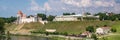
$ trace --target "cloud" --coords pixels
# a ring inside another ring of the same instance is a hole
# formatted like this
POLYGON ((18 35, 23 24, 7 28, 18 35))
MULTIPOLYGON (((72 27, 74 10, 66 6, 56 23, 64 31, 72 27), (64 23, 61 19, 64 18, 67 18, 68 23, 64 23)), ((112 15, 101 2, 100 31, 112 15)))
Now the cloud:
POLYGON ((38 4, 35 0, 31 0, 31 2, 30 6, 31 4, 30 8, 27 9, 30 11, 37 12, 43 10, 44 10, 44 8, 38 4))
POLYGON ((47 2, 44 4, 44 9, 48 10, 52 9, 47 2))
POLYGON ((99 0, 61 0, 63 3, 68 4, 79 7, 89 7, 93 6, 91 7, 97 6, 98 7, 103 6, 104 7, 113 6, 115 4, 113 2, 115 1, 111 1, 99 0))
MULTIPOLYGON (((107 11, 112 12, 117 12, 115 11, 119 12, 117 11, 120 10, 119 8, 120 6, 120 5, 117 4, 120 4, 120 3, 117 2, 116 4, 116 0, 50 0, 48 1, 49 7, 50 5, 52 9, 51 10, 51 11, 54 10, 53 12, 56 11, 57 11, 57 12, 62 14, 62 12, 71 12, 82 13, 84 8, 84 12, 90 12, 94 13, 107 11)), ((57 14, 57 13, 56 12, 56 14, 57 14)))
POLYGON ((80 5, 84 7, 88 7, 92 5, 91 0, 81 0, 80 5))
POLYGON ((114 6, 115 2, 114 4, 114 1, 102 1, 98 0, 100 1, 95 1, 94 4, 99 7, 102 7, 100 6, 105 7, 110 7, 114 6))
POLYGON ((30 10, 33 11, 38 11, 42 9, 42 7, 40 7, 38 3, 35 2, 35 0, 31 0, 31 5, 30 10))
POLYGON ((46 8, 48 14, 56 15, 60 15, 61 14, 64 12, 74 12, 78 14, 79 14, 83 12, 89 12, 94 13, 107 11, 110 12, 120 12, 119 9, 120 11, 119 6, 120 8, 120 3, 115 1, 116 0, 49 0, 46 2, 45 2, 43 6, 39 6, 39 4, 34 1, 36 0, 31 0, 31 10, 34 11, 45 11, 46 8))
POLYGON ((40 6, 39 3, 38 4, 35 0, 31 0, 31 5, 29 9, 28 7, 28 10, 34 12, 44 11, 48 10, 47 11, 51 9, 52 9, 48 3, 49 2, 45 2, 43 6, 40 6))

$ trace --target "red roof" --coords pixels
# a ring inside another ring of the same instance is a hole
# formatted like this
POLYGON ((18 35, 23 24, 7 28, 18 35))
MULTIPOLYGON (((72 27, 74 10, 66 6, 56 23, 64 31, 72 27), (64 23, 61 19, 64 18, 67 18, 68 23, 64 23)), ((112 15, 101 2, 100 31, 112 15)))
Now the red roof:
POLYGON ((22 11, 19 10, 18 13, 22 18, 23 16, 23 15, 22 11))
POLYGON ((110 29, 110 27, 100 27, 105 30, 106 29, 110 29))
POLYGON ((88 31, 86 31, 81 34, 83 35, 89 35, 91 33, 88 31))

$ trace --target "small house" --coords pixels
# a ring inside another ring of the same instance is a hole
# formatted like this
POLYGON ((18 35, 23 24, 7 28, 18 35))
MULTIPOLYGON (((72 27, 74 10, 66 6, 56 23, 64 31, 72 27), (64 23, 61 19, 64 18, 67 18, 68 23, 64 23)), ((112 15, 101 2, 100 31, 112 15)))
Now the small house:
POLYGON ((108 34, 109 33, 111 28, 109 27, 101 27, 96 29, 96 33, 100 35, 108 34))

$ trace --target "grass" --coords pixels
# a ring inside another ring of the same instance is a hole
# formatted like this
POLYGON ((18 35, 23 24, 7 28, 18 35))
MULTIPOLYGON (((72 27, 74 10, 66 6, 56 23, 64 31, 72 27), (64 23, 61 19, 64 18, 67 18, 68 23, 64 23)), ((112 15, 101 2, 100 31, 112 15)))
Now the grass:
POLYGON ((50 37, 49 40, 66 40, 66 38, 56 37, 50 37))
POLYGON ((38 22, 33 22, 29 23, 25 23, 25 24, 22 29, 39 29, 44 26, 42 25, 44 24, 42 24, 38 22))
POLYGON ((79 34, 84 31, 86 30, 84 29, 88 26, 97 26, 110 25, 112 24, 111 21, 64 21, 60 22, 50 22, 40 29, 43 31, 45 31, 45 29, 56 29, 57 32, 68 32, 70 34, 79 34))
MULTIPOLYGON (((33 22, 35 23, 31 22, 33 23, 26 23, 23 27, 22 29, 36 29, 38 31, 45 31, 45 29, 56 29, 57 32, 68 32, 70 34, 79 34, 84 31, 86 30, 84 29, 88 26, 94 26, 96 29, 96 26, 100 26, 100 27, 104 25, 107 25, 114 28, 117 28, 117 30, 120 30, 120 21, 63 21, 59 22, 50 22, 44 25, 38 22, 33 22)), ((5 27, 7 30, 11 30, 13 29, 18 25, 15 24, 6 24, 5 27)), ((117 31, 117 33, 120 33, 120 31, 117 31)))
POLYGON ((4 27, 6 30, 11 31, 9 30, 14 30, 14 28, 15 28, 19 25, 15 24, 10 24, 6 23, 4 27))
POLYGON ((120 40, 120 35, 111 35, 113 36, 109 36, 102 38, 98 39, 100 40, 120 40))
MULTIPOLYGON (((64 32, 62 33, 67 32, 69 34, 79 34, 83 32, 84 30, 85 32, 85 28, 88 26, 94 26, 96 29, 96 26, 101 26, 99 27, 106 25, 110 26, 110 27, 118 29, 117 30, 116 34, 117 33, 120 34, 120 21, 63 21, 59 22, 50 22, 44 25, 40 23, 37 22, 33 23, 26 23, 22 29, 37 29, 34 31, 45 31, 45 29, 56 29, 57 32, 64 32)), ((11 30, 15 28, 17 25, 15 24, 6 24, 5 27, 7 30, 11 30)), ((106 38, 109 40, 119 40, 120 39, 120 35, 113 35, 115 36, 110 36, 106 38)), ((102 40, 104 39, 99 39, 102 40)), ((55 39, 57 40, 57 38, 55 39)), ((60 39, 61 39, 61 38, 60 37, 60 39)))
POLYGON ((111 25, 112 27, 117 29, 117 33, 120 33, 120 21, 116 21, 118 22, 112 22, 115 23, 111 25))

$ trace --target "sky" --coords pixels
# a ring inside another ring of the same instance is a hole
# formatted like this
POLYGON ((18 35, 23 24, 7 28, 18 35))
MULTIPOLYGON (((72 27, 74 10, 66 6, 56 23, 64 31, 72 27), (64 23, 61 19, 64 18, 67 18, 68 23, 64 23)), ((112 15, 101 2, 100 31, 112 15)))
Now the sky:
POLYGON ((104 11, 109 12, 111 12, 120 13, 120 0, 0 0, 0 17, 5 17, 16 16, 18 11, 21 10, 24 14, 29 15, 36 15, 38 13, 44 13, 48 15, 61 15, 65 12, 69 12, 72 13, 73 12, 77 14, 82 14, 84 12, 89 12, 93 14, 95 13, 102 12, 106 12, 104 11), (46 12, 48 13, 45 13, 46 12))

